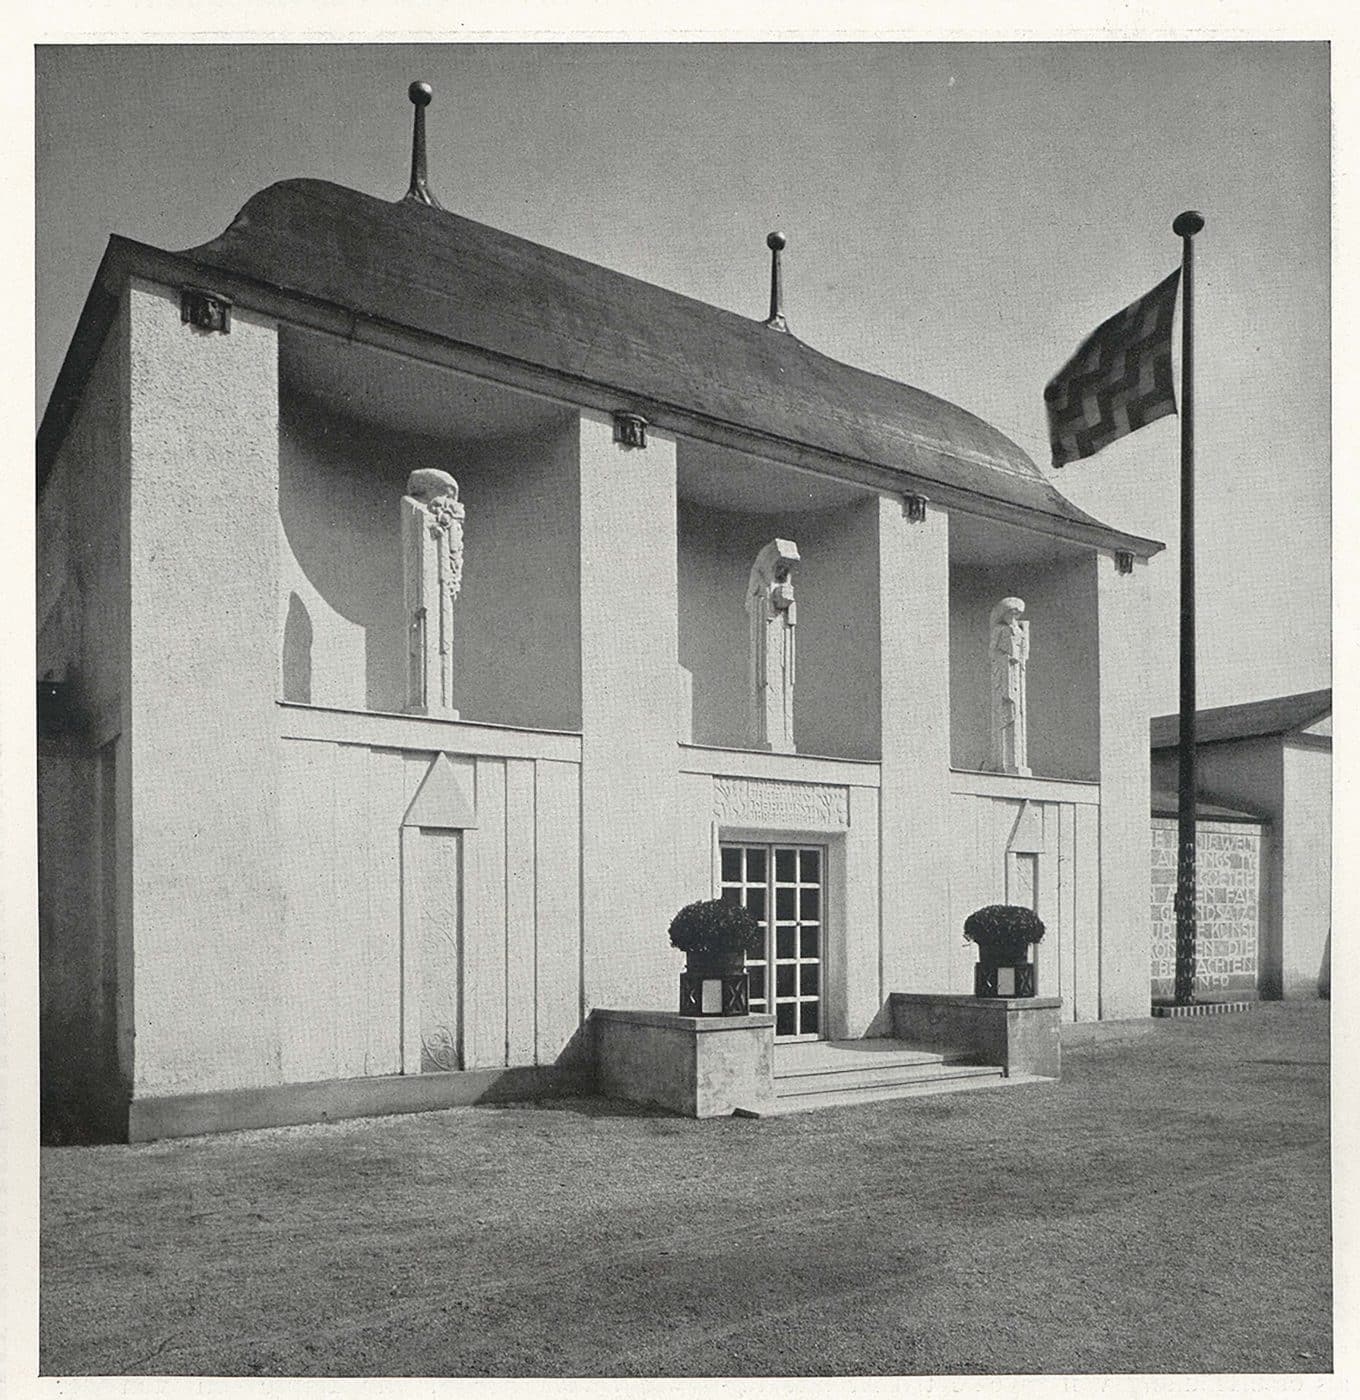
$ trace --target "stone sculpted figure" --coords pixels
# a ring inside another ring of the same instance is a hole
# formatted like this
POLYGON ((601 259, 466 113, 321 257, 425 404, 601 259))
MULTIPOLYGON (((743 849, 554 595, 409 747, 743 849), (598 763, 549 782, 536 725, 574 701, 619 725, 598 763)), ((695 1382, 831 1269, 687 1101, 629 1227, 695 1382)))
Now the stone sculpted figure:
POLYGON ((460 501, 457 480, 442 470, 423 468, 411 472, 401 505, 402 519, 403 585, 407 640, 407 711, 456 720, 458 712, 453 706, 452 623, 453 604, 461 589, 465 508, 460 501))
POLYGON ((994 771, 1029 776, 1031 771, 1027 762, 1027 714, 1026 671, 1029 654, 1029 622, 1020 619, 1026 604, 1019 597, 1005 597, 993 608, 990 620, 990 654, 992 695, 990 768, 994 771))
POLYGON ((746 595, 750 634, 750 741, 754 747, 775 752, 794 753, 793 722, 793 700, 796 653, 796 609, 791 572, 792 564, 801 560, 796 543, 777 538, 762 548, 751 570, 746 595))

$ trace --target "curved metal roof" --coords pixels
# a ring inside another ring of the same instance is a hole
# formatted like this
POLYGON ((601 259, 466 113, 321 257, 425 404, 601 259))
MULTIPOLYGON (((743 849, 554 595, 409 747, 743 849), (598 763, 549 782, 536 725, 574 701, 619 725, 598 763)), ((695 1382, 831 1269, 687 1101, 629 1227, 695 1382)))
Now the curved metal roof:
POLYGON ((918 389, 832 360, 786 332, 408 198, 390 203, 328 182, 300 179, 280 182, 253 196, 221 236, 187 253, 196 261, 382 320, 617 391, 621 407, 667 408, 898 472, 1064 520, 1105 528, 1060 495, 1017 444, 971 413, 918 389))
MULTIPOLYGON (((617 408, 643 412, 659 424, 705 421, 830 461, 865 465, 897 475, 904 489, 993 503, 989 511, 1097 545, 1129 549, 1146 558, 1161 544, 1115 530, 1077 508, 1052 486, 1020 447, 981 419, 929 393, 830 359, 786 332, 413 200, 384 201, 328 182, 294 178, 254 194, 221 236, 180 255, 166 255, 123 240, 112 240, 105 264, 132 266, 155 256, 206 271, 214 270, 365 318, 430 336, 617 396, 617 408)), ((62 408, 77 386, 66 366, 40 433, 40 456, 62 435, 62 408)))

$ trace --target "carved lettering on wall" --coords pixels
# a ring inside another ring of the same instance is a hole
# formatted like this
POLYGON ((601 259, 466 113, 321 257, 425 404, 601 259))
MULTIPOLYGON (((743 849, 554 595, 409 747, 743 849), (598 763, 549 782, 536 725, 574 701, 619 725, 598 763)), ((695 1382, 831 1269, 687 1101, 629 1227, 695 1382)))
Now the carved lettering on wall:
POLYGON ((714 783, 714 810, 717 821, 730 825, 815 830, 848 828, 848 790, 843 787, 759 779, 717 778, 714 783))
MULTIPOLYGON (((1252 990, 1258 986, 1262 833, 1255 825, 1218 823, 1200 826, 1197 839, 1197 938, 1195 990, 1201 992, 1252 990)), ((1152 991, 1155 996, 1170 995, 1174 990, 1175 954, 1175 895, 1178 833, 1175 819, 1154 818, 1152 834, 1152 932, 1151 963, 1152 991)))

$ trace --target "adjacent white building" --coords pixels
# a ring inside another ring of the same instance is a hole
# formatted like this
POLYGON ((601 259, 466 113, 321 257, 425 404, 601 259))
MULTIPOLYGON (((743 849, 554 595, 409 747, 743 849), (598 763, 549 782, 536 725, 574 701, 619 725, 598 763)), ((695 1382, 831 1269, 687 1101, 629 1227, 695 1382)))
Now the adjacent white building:
MULTIPOLYGON (((1255 991, 1266 998, 1316 996, 1330 989, 1332 802, 1332 694, 1326 689, 1199 711, 1195 722, 1200 802, 1198 906, 1197 989, 1210 994, 1255 991)), ((1173 713, 1152 720, 1154 995, 1166 995, 1174 975, 1174 820, 1180 719, 1173 713)))

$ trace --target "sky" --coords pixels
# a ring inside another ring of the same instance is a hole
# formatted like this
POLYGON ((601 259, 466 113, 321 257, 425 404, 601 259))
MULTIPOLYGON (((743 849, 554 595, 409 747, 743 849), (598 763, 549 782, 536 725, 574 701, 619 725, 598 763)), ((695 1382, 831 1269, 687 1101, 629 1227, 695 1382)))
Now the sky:
POLYGON ((110 232, 177 250, 215 237, 253 192, 282 177, 315 176, 395 200, 409 178, 411 79, 430 80, 436 93, 428 114, 431 186, 447 209, 745 315, 768 312, 768 230, 786 232, 785 299, 791 331, 825 354, 916 385, 977 413, 1014 438, 1074 502, 1112 525, 1168 543, 1150 571, 1156 620, 1145 646, 1153 710, 1176 709, 1179 420, 1168 417, 1079 464, 1049 474, 1042 386, 1092 328, 1171 272, 1181 255, 1170 221, 1188 207, 1207 218, 1195 251, 1199 703, 1225 704, 1330 685, 1330 55, 1324 43, 1215 43, 271 45, 38 47, 36 65, 36 403, 41 414, 110 232))

